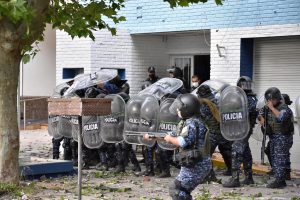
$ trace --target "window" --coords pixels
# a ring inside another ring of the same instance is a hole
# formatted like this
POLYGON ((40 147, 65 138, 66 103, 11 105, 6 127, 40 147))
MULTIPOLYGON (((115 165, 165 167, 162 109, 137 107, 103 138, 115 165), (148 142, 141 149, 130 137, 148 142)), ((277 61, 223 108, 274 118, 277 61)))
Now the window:
POLYGON ((63 68, 63 72, 62 73, 63 79, 71 79, 75 77, 76 75, 84 73, 84 68, 63 68))

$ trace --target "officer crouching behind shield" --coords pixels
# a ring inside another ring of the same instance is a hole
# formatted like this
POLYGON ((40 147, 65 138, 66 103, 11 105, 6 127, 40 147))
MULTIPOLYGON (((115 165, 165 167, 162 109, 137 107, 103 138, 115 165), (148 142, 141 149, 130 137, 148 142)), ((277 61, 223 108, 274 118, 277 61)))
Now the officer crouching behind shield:
MULTIPOLYGON (((183 126, 182 131, 178 133, 176 137, 167 134, 163 139, 167 142, 175 145, 179 148, 179 152, 175 156, 175 161, 178 161, 181 166, 180 172, 171 186, 169 192, 173 200, 178 200, 183 199, 188 200, 192 199, 191 193, 198 185, 202 183, 212 168, 208 135, 208 131, 203 122, 198 117, 199 114, 200 104, 199 100, 193 94, 183 94, 178 97, 170 107, 170 112, 175 113, 177 112, 178 116, 183 120, 185 120, 183 126)), ((144 138, 149 140, 149 136, 147 133, 144 138)))
POLYGON ((283 101, 281 93, 279 89, 275 87, 270 87, 265 93, 266 106, 263 107, 259 112, 258 118, 262 126, 265 127, 270 140, 270 146, 272 162, 272 169, 274 172, 275 180, 267 185, 268 188, 282 188, 286 186, 285 178, 286 172, 286 163, 288 162, 289 150, 289 139, 292 134, 294 130, 293 121, 293 114, 291 110, 283 101))

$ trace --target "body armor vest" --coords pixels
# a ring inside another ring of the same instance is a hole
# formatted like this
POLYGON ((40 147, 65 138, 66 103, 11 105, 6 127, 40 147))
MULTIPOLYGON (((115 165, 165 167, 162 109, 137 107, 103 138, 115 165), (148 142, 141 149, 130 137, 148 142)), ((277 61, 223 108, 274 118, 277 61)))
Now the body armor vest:
MULTIPOLYGON (((280 133, 285 135, 289 135, 290 134, 294 131, 293 118, 293 117, 289 120, 287 121, 279 122, 274 114, 271 110, 268 110, 267 117, 267 123, 270 128, 272 133, 270 134, 276 134, 280 133)), ((286 105, 282 103, 276 108, 280 111, 287 108, 287 105, 286 105)))

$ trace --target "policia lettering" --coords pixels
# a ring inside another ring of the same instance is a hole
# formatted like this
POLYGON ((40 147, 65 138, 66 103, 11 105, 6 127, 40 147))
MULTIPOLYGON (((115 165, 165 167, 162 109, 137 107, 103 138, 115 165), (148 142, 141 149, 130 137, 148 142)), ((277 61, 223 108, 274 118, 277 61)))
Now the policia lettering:
POLYGON ((236 120, 242 120, 243 118, 242 112, 233 112, 229 113, 222 113, 222 121, 224 122, 236 120))

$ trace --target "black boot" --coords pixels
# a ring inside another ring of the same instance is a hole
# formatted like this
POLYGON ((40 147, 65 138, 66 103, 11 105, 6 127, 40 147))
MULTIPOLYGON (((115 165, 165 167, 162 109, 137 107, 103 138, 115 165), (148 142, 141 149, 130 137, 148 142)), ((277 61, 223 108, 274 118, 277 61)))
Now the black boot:
POLYGON ((220 183, 221 185, 222 180, 221 179, 217 179, 217 178, 213 169, 211 169, 210 173, 207 175, 206 180, 209 182, 213 182, 220 183))
POLYGON ((71 141, 71 146, 72 156, 73 166, 78 166, 78 150, 77 152, 78 148, 78 143, 74 140, 71 141))
POLYGON ((233 172, 232 170, 232 176, 228 181, 223 184, 223 187, 233 188, 236 187, 240 187, 239 176, 239 172, 238 170, 234 170, 233 172))
POLYGON ((164 178, 171 177, 170 170, 168 169, 163 170, 162 173, 157 177, 161 178, 164 178))
POLYGON ((287 186, 285 180, 277 179, 276 179, 272 182, 270 183, 265 187, 270 188, 283 188, 287 186))
POLYGON ((59 153, 60 153, 59 151, 60 143, 62 139, 56 139, 52 138, 53 153, 53 159, 59 159, 59 153))
POLYGON ((291 169, 286 169, 285 178, 285 180, 291 180, 291 169))
POLYGON ((147 176, 155 176, 154 169, 154 165, 153 164, 151 165, 147 167, 146 166, 146 171, 143 172, 142 175, 147 176))
POLYGON ((122 164, 118 164, 117 167, 114 172, 117 173, 125 172, 125 166, 122 164))
POLYGON ((72 160, 72 154, 71 143, 70 139, 71 140, 70 138, 64 138, 63 142, 64 154, 64 160, 72 160))
POLYGON ((250 172, 245 172, 245 178, 242 182, 242 184, 247 185, 249 185, 254 184, 253 175, 252 177, 252 172, 248 171, 250 172))

